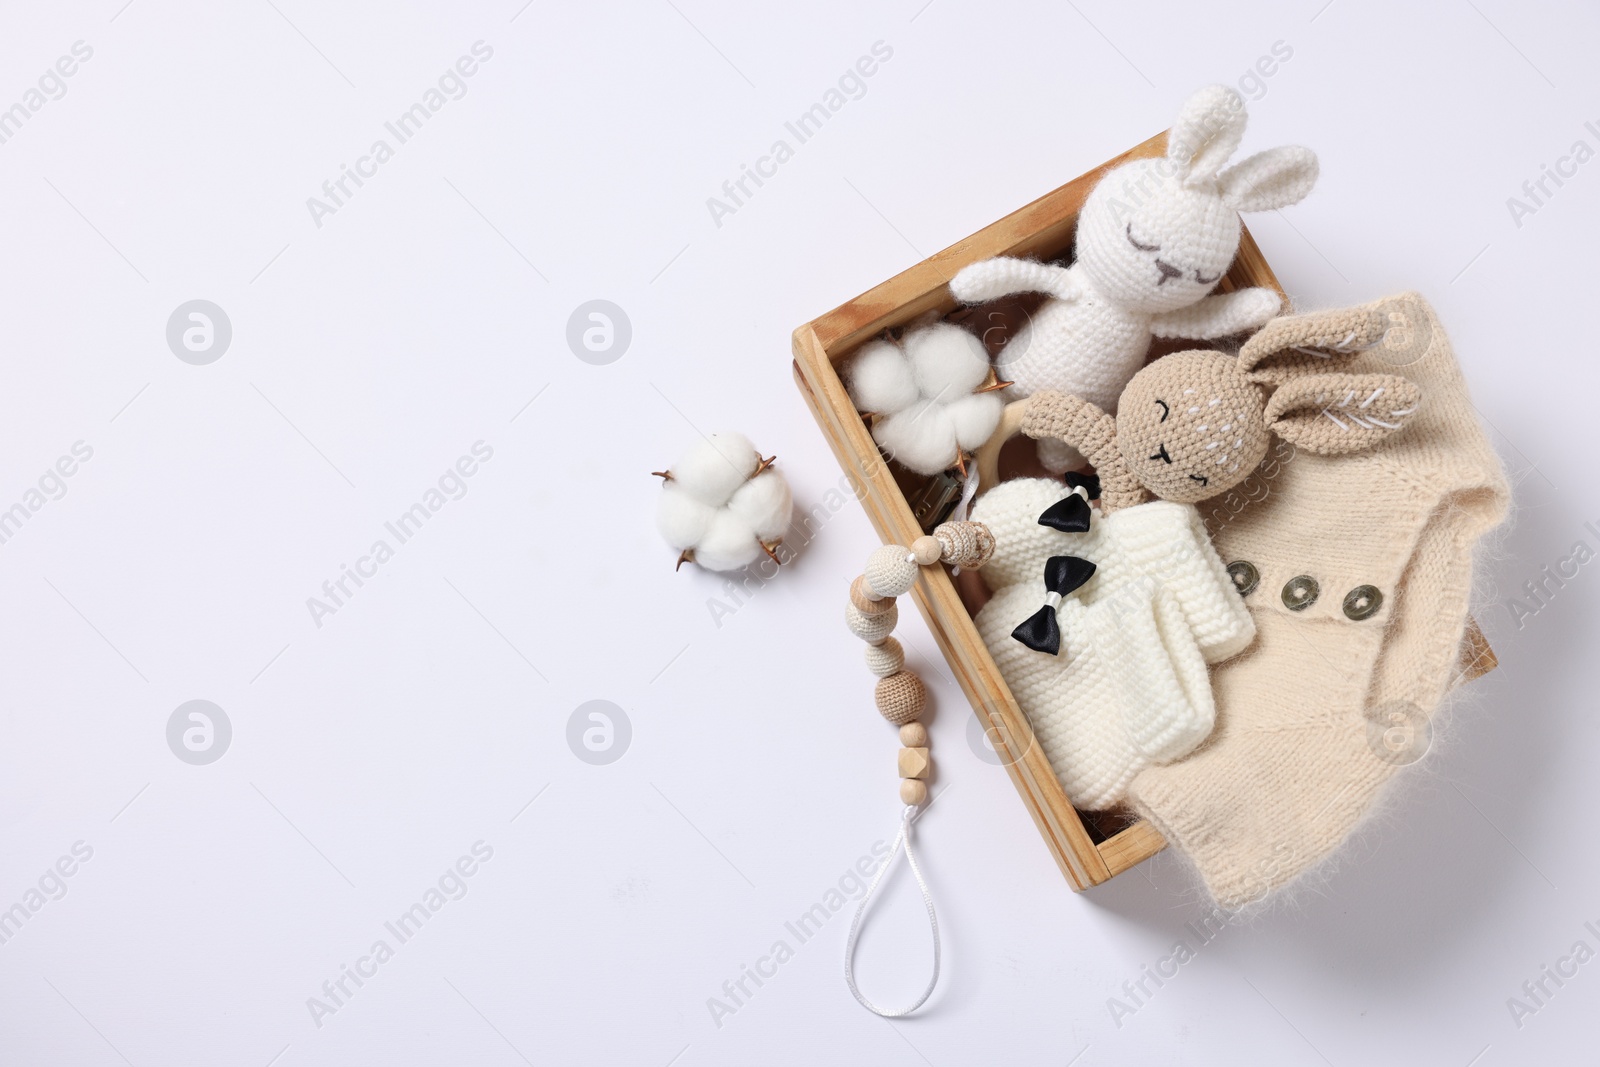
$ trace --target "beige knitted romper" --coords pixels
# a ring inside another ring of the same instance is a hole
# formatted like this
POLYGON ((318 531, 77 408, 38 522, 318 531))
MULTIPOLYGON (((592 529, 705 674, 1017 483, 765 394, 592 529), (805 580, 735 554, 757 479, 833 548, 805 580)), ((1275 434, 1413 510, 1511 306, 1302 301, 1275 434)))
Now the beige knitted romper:
POLYGON ((1132 804, 1195 863, 1210 893, 1224 908, 1245 905, 1302 873, 1343 842, 1371 807, 1381 786, 1410 758, 1403 739, 1421 735, 1455 678, 1466 624, 1474 545, 1506 516, 1510 487, 1480 425, 1445 333, 1432 309, 1415 293, 1375 302, 1394 324, 1383 342, 1338 369, 1401 374, 1422 388, 1422 405, 1407 427, 1368 452, 1348 456, 1276 455, 1258 473, 1266 488, 1242 507, 1224 497, 1200 504, 1217 549, 1246 596, 1259 636, 1244 653, 1212 669, 1218 725, 1209 742, 1183 761, 1143 770, 1128 789, 1132 804))

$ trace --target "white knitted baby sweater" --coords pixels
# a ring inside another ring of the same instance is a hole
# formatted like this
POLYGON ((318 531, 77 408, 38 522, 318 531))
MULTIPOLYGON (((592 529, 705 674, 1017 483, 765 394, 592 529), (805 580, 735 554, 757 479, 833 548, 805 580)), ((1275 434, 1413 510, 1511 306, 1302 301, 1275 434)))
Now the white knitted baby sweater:
POLYGON ((1216 718, 1207 665, 1231 657, 1249 645, 1255 634, 1253 621, 1208 538, 1195 507, 1157 500, 1093 518, 1088 533, 1065 533, 1037 523, 1040 515, 1070 492, 1064 484, 1048 479, 1018 479, 996 486, 977 501, 972 518, 987 523, 996 538, 996 553, 981 573, 995 594, 976 616, 977 627, 1073 804, 1088 811, 1116 805, 1139 770, 1184 757, 1208 736, 1216 718), (1054 656, 1031 649, 1012 637, 1012 630, 1045 604, 1044 562, 1057 554, 1092 560, 1096 574, 1057 608, 1062 649, 1054 656))

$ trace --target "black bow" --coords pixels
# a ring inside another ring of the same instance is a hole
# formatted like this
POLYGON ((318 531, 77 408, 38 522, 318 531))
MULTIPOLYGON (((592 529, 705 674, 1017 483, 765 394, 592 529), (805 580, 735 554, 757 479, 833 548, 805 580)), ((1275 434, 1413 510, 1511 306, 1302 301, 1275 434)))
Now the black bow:
POLYGON ((1068 472, 1064 474, 1064 482, 1072 489, 1083 487, 1091 500, 1099 500, 1101 493, 1100 479, 1097 474, 1083 474, 1076 472, 1068 472))
POLYGON ((1091 511, 1087 497, 1075 492, 1054 504, 1039 516, 1038 524, 1068 533, 1083 533, 1090 529, 1091 511))
POLYGON ((1089 500, 1099 497, 1098 477, 1069 474, 1070 493, 1047 509, 1037 520, 1039 524, 1067 533, 1083 533, 1090 529, 1091 511, 1089 500))
POLYGON ((1096 566, 1092 561, 1069 555, 1049 557, 1044 568, 1044 579, 1047 590, 1047 603, 1012 631, 1012 637, 1035 651, 1056 655, 1060 649, 1060 634, 1056 611, 1063 597, 1084 585, 1095 574, 1096 566))

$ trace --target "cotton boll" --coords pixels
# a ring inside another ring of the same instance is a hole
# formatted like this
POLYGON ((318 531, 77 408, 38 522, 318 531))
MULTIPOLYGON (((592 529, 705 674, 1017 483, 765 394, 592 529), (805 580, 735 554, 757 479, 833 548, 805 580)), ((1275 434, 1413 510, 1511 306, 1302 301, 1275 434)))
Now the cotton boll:
POLYGON ((915 472, 927 475, 937 474, 955 463, 958 450, 952 421, 941 405, 929 400, 922 400, 905 410, 892 415, 878 423, 873 432, 874 439, 896 461, 915 472))
POLYGON ((792 493, 782 474, 767 460, 763 461, 753 444, 742 433, 718 433, 695 444, 668 473, 657 508, 657 528, 666 542, 683 554, 678 563, 691 560, 704 569, 718 571, 738 570, 759 559, 767 549, 780 543, 789 529, 793 507, 792 493))
POLYGON ((728 510, 746 522, 758 537, 764 540, 780 538, 789 528, 792 510, 792 496, 788 484, 776 470, 769 469, 746 483, 735 491, 728 504, 728 510))
POLYGON ((665 541, 672 547, 679 550, 691 548, 708 532, 716 512, 714 508, 696 499, 673 482, 668 482, 663 488, 657 508, 657 527, 665 541))
POLYGON ((902 465, 920 474, 934 475, 956 464, 960 451, 974 449, 992 434, 1004 404, 995 396, 974 394, 991 372, 988 357, 979 339, 958 326, 936 322, 912 327, 903 334, 903 349, 883 340, 864 347, 852 369, 852 397, 858 408, 884 416, 874 425, 873 436, 880 446, 902 465), (953 404, 960 415, 947 411, 953 404))
POLYGON ((756 560, 763 552, 754 530, 745 519, 728 509, 716 511, 707 531, 694 547, 694 562, 700 566, 715 571, 737 570, 756 560))
POLYGON ((883 340, 876 340, 864 346, 851 362, 847 372, 850 398, 858 411, 886 413, 900 410, 917 401, 919 395, 916 383, 904 355, 895 345, 883 340))
POLYGON ((958 326, 942 323, 906 332, 904 336, 905 351, 917 386, 923 396, 947 402, 970 393, 983 384, 990 366, 985 348, 978 338, 958 326))
POLYGON ((759 462, 755 448, 747 438, 737 433, 723 432, 696 443, 671 470, 675 483, 701 502, 716 507, 726 504, 733 492, 753 474, 759 462))
POLYGON ((997 428, 1003 412, 1004 402, 996 392, 968 395, 945 406, 945 410, 951 420, 957 442, 964 451, 974 451, 987 441, 997 428))

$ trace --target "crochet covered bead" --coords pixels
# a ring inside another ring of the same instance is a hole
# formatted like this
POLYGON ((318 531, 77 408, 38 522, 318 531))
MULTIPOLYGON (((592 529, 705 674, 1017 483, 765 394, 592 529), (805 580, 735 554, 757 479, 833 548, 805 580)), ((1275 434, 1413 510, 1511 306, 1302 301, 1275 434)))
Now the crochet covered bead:
POLYGON ((912 554, 906 547, 897 545, 886 545, 874 551, 869 558, 865 571, 865 576, 868 586, 881 597, 896 597, 909 592, 916 582, 920 570, 913 560, 906 558, 912 554))
POLYGON ((945 522, 935 529, 933 537, 938 542, 941 552, 939 559, 943 562, 970 570, 981 568, 991 557, 995 549, 995 539, 989 528, 980 522, 968 521, 945 522))
POLYGON ((868 668, 879 677, 887 677, 901 670, 904 664, 904 652, 899 642, 891 637, 887 637, 879 644, 867 646, 865 655, 868 668))
POLYGON ((875 692, 875 699, 879 711, 888 722, 897 725, 902 725, 918 718, 926 708, 927 698, 926 690, 920 678, 913 673, 903 670, 879 680, 875 692))
POLYGON ((898 611, 892 604, 889 611, 876 615, 866 615, 852 604, 846 604, 846 623, 851 632, 861 639, 871 644, 876 644, 882 641, 892 633, 898 621, 898 611))

